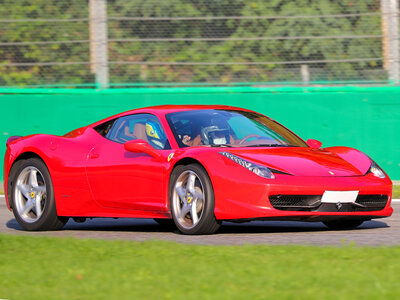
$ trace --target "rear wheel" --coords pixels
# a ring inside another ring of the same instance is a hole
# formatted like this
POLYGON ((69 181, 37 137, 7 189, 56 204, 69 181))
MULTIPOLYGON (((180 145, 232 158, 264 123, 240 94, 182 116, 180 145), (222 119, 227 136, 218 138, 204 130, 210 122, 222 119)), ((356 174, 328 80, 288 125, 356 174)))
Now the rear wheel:
POLYGON ((335 220, 331 221, 325 221, 323 222, 328 228, 337 230, 352 229, 356 228, 361 225, 364 221, 365 220, 335 220))
POLYGON ((179 166, 175 168, 171 176, 170 191, 170 205, 174 222, 180 231, 185 234, 211 234, 218 230, 220 226, 220 222, 216 220, 214 213, 214 194, 211 182, 206 172, 203 167, 197 164, 191 164, 184 166, 179 166))
POLYGON ((14 215, 19 224, 26 230, 54 230, 62 228, 69 219, 65 217, 58 217, 54 199, 54 193, 51 178, 48 170, 45 164, 39 158, 32 158, 23 161, 14 166, 16 169, 12 170, 13 178, 9 178, 13 181, 12 188, 11 200, 14 215))

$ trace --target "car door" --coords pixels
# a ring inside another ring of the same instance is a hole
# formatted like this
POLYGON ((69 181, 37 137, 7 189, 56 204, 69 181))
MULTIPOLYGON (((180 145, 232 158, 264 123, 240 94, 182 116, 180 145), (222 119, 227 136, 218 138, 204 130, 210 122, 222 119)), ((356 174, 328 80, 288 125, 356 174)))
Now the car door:
POLYGON ((166 206, 165 183, 166 163, 145 153, 135 153, 125 150, 124 143, 133 139, 143 139, 158 151, 162 152, 170 147, 160 122, 153 114, 133 114, 116 119, 102 141, 92 148, 88 156, 86 170, 89 183, 94 199, 103 206, 115 208, 120 208, 144 211, 164 211, 166 206))

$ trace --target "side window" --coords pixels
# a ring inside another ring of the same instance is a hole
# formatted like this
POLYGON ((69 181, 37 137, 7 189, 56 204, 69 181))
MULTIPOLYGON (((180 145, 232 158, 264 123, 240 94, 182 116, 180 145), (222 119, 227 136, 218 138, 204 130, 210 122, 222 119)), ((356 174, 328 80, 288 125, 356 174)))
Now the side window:
POLYGON ((148 114, 136 114, 122 117, 116 120, 113 125, 111 129, 108 133, 106 137, 111 140, 120 143, 124 143, 130 140, 137 139, 141 139, 147 142, 156 149, 171 149, 165 133, 158 119, 154 115, 148 114))
POLYGON ((184 135, 192 136, 192 128, 193 124, 188 120, 187 120, 184 119, 179 121, 175 124, 174 125, 176 129, 176 133, 178 134, 179 139, 182 139, 184 135))
POLYGON ((195 139, 200 132, 199 126, 194 125, 192 121, 188 118, 180 118, 178 119, 172 118, 168 121, 173 124, 172 125, 174 129, 174 134, 180 148, 181 147, 187 147, 188 145, 183 143, 182 141, 185 136, 189 136, 191 140, 195 139))
POLYGON ((101 135, 101 136, 106 137, 113 124, 115 120, 110 120, 110 121, 103 123, 93 128, 101 135))

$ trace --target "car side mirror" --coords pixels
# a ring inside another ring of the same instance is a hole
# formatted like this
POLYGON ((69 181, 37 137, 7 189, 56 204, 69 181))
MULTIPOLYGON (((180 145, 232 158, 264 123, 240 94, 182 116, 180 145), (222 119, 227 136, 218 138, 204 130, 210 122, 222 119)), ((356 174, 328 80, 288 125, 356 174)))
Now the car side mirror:
POLYGON ((314 139, 308 139, 307 141, 307 145, 312 148, 321 148, 322 144, 323 143, 319 141, 314 139))
POLYGON ((134 139, 136 140, 131 140, 125 143, 124 142, 124 147, 127 151, 135 153, 145 153, 151 156, 152 157, 157 158, 161 157, 161 154, 147 143, 146 141, 139 139, 134 139))

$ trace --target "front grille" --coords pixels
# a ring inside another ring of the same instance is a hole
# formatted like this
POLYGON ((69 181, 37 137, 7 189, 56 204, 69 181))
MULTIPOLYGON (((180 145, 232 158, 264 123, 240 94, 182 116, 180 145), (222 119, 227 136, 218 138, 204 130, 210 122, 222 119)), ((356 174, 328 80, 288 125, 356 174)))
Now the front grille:
POLYGON ((388 196, 386 195, 359 195, 357 198, 356 203, 357 203, 366 207, 383 209, 386 205, 388 200, 388 196))
POLYGON ((322 195, 274 195, 269 197, 272 206, 277 209, 291 208, 302 209, 307 209, 319 207, 322 195))
POLYGON ((333 203, 321 203, 322 195, 271 195, 269 198, 271 204, 275 209, 289 211, 293 211, 338 212, 353 212, 372 211, 376 211, 384 209, 388 200, 388 195, 359 195, 354 203, 343 203, 339 204, 333 203))

